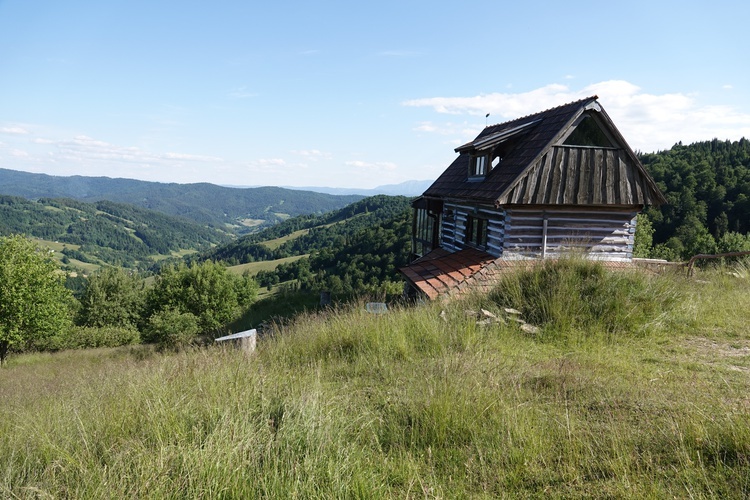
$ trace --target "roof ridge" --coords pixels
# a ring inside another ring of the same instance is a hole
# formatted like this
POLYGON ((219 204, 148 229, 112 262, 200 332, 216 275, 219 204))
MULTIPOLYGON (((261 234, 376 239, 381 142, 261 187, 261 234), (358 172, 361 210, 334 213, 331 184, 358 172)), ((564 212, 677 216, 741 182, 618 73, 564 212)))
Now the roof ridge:
POLYGON ((484 131, 488 129, 504 125, 523 120, 540 115, 566 107, 580 104, 586 101, 598 100, 598 95, 594 95, 588 97, 555 106, 551 108, 541 111, 502 122, 495 124, 491 125, 487 125, 483 130, 484 131))

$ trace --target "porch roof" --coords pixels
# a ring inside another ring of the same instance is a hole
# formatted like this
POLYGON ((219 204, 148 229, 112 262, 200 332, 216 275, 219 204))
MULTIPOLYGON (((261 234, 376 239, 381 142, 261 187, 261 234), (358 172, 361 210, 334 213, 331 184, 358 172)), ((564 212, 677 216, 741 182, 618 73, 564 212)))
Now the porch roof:
POLYGON ((496 260, 492 255, 474 248, 468 248, 452 253, 441 248, 437 248, 408 266, 398 269, 412 285, 432 299, 456 289, 468 279, 496 260))

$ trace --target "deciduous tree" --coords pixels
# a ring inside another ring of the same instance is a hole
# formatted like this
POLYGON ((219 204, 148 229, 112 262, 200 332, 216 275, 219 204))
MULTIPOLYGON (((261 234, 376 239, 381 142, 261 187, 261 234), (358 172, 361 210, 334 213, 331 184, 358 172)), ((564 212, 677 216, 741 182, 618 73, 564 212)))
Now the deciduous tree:
POLYGON ((59 333, 70 327, 70 313, 71 293, 63 286, 64 277, 48 254, 38 249, 34 243, 24 237, 16 235, 8 237, 0 238, 0 364, 4 363, 10 347, 31 343, 59 333))

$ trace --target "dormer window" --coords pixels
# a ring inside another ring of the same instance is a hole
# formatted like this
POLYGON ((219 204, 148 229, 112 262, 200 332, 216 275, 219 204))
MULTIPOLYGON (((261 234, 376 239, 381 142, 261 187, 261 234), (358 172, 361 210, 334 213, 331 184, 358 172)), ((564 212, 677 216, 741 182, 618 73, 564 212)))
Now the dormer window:
POLYGON ((471 177, 485 177, 487 174, 487 164, 488 164, 486 154, 481 156, 476 156, 472 157, 470 170, 469 175, 471 177))

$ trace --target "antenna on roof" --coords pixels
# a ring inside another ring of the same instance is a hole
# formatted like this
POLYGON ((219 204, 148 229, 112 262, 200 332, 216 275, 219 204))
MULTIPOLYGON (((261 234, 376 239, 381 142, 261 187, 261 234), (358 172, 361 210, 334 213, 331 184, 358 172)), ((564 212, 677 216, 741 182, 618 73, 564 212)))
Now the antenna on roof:
POLYGON ((487 119, 490 115, 490 113, 487 113, 485 117, 485 125, 487 128, 487 119))

